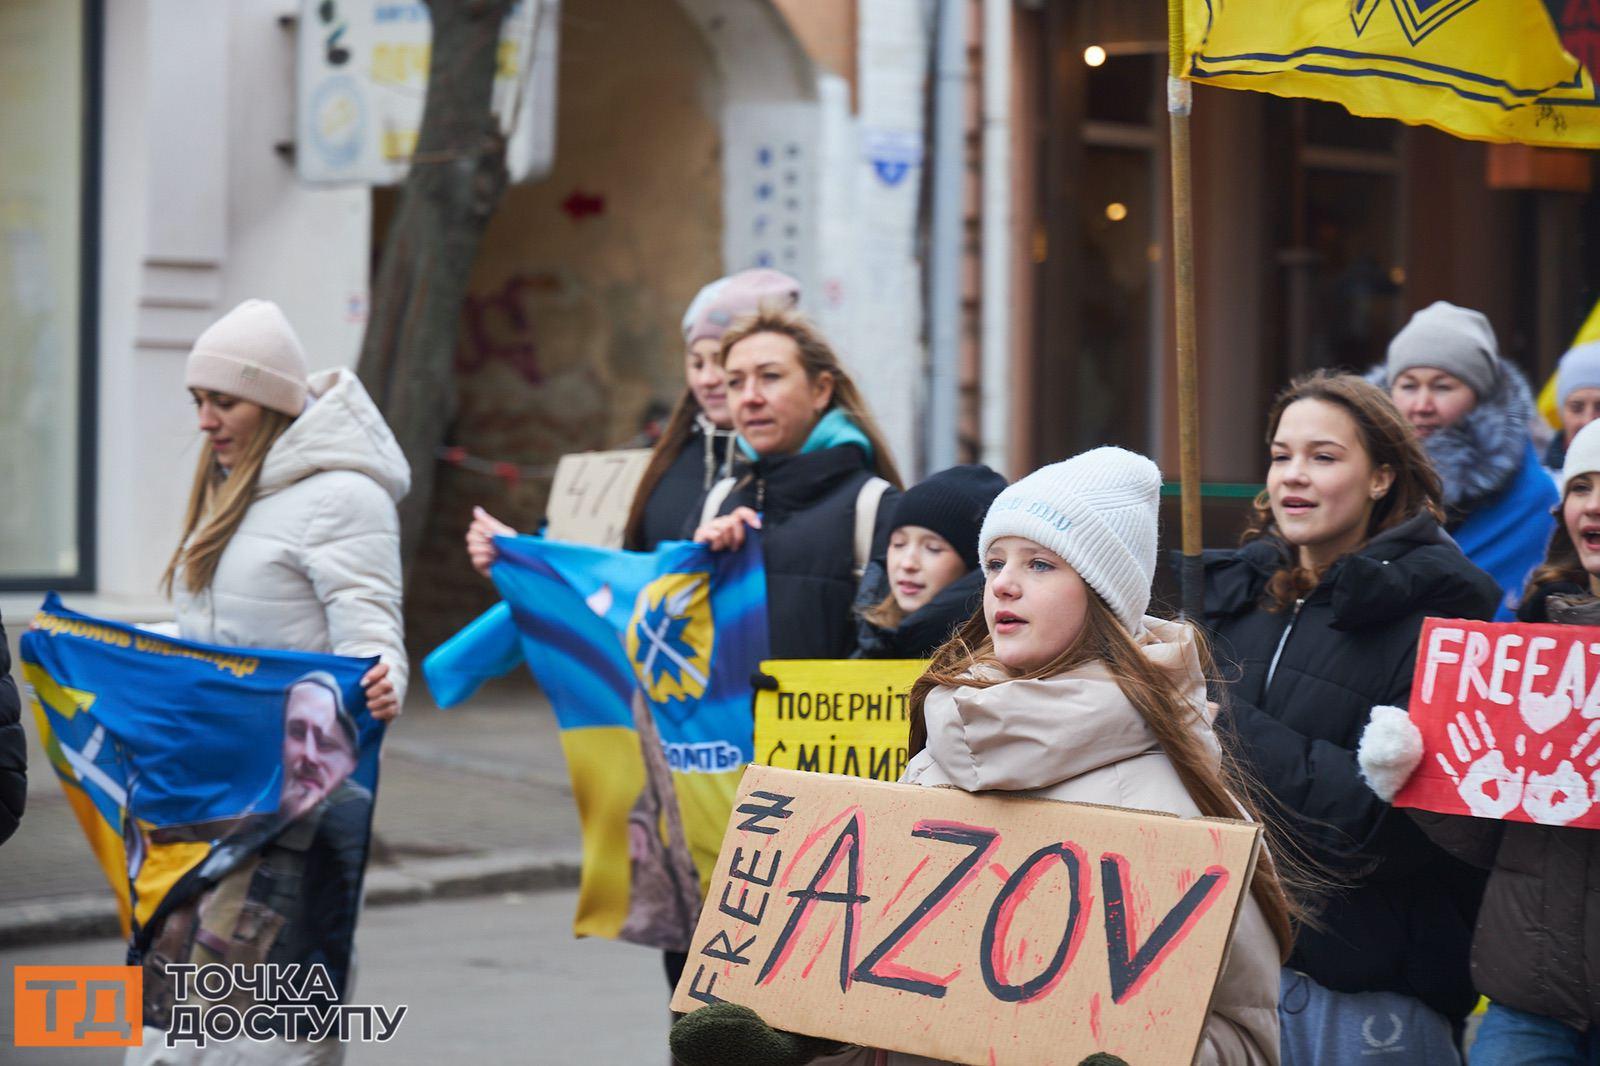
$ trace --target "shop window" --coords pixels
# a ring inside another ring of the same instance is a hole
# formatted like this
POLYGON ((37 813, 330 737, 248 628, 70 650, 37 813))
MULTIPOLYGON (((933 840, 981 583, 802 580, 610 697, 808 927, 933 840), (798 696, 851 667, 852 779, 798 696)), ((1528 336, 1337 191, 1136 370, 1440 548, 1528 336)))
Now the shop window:
POLYGON ((93 579, 88 514, 92 504, 88 367, 93 342, 92 261, 85 251, 92 228, 85 183, 93 127, 86 46, 95 11, 58 0, 0 0, 0 179, 0 481, 6 498, 0 509, 0 588, 81 587, 93 579))
POLYGON ((1276 375, 1279 382, 1321 366, 1363 370, 1383 359, 1389 339, 1403 322, 1405 271, 1403 249, 1401 128, 1396 122, 1354 117, 1336 105, 1313 101, 1270 99, 1267 108, 1267 144, 1281 146, 1277 234, 1281 314, 1274 315, 1283 362, 1276 375))

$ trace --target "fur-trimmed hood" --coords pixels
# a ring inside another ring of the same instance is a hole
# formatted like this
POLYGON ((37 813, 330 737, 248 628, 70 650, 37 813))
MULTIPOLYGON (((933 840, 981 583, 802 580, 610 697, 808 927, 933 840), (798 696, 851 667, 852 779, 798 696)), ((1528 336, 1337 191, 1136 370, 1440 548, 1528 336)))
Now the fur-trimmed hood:
MULTIPOLYGON (((1421 443, 1443 482, 1444 504, 1453 518, 1469 512, 1510 485, 1519 472, 1527 449, 1536 412, 1530 387, 1518 367, 1501 358, 1498 385, 1488 396, 1480 397, 1477 404, 1460 422, 1432 434, 1421 443)), ((1389 384, 1386 367, 1381 363, 1367 372, 1366 379, 1388 392, 1389 384)))

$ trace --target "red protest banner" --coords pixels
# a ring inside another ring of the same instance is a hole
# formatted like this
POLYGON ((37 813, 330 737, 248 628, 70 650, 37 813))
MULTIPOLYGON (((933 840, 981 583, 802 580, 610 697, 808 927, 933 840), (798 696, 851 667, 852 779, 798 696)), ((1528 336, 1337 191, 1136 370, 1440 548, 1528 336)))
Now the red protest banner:
POLYGON ((1499 624, 1460 620, 1428 619, 1420 637, 1409 712, 1424 737, 1424 761, 1394 800, 1396 806, 1503 820, 1599 828, 1600 752, 1600 629, 1565 625, 1499 624))

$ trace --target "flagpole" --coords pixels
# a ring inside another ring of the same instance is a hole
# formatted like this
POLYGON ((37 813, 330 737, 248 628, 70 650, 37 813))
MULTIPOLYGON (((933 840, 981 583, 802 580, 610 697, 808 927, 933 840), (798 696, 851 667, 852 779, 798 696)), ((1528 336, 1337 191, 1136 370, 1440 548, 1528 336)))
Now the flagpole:
POLYGON ((1181 78, 1185 54, 1183 0, 1168 0, 1169 56, 1168 99, 1172 193, 1175 328, 1178 396, 1182 566, 1180 572, 1180 604, 1185 617, 1197 620, 1203 607, 1202 527, 1196 311, 1195 305, 1190 118, 1192 93, 1190 83, 1181 78))

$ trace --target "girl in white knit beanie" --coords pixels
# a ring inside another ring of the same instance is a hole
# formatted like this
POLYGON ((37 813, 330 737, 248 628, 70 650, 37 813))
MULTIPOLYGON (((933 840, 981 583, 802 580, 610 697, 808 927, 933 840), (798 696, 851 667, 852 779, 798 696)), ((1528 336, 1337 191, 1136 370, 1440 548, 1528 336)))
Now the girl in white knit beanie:
MULTIPOLYGON (((1156 559, 1160 471, 1144 456, 1108 446, 1038 470, 999 493, 980 528, 978 560, 985 577, 982 609, 934 657, 911 693, 911 754, 904 782, 1198 816, 1238 817, 1247 809, 1210 724, 1202 639, 1189 625, 1146 616, 1156 559)), ((1270 857, 1264 851, 1238 918, 1195 1063, 1278 1064, 1278 972, 1290 944, 1290 910, 1270 857)), ((720 1004, 686 1016, 673 1031, 673 1054, 687 1066, 720 1066, 740 1051, 728 1038, 738 1025, 760 1025, 745 1008, 720 1004)), ((802 1046, 787 1060, 865 1066, 877 1052, 802 1046)), ((928 1061, 890 1053, 891 1066, 928 1061)))

